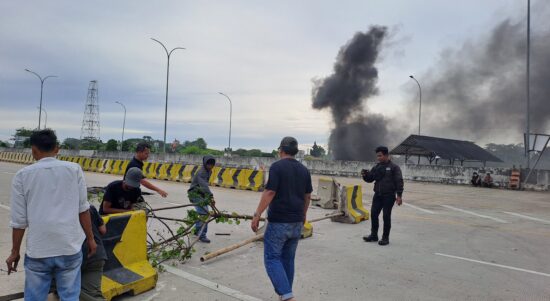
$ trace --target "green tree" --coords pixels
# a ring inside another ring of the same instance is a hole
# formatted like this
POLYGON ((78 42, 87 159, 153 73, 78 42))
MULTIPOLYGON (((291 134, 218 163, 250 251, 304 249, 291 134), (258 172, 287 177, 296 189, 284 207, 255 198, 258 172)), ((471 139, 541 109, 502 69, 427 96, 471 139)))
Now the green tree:
POLYGON ((314 144, 310 152, 310 155, 317 158, 320 157, 324 156, 326 153, 325 149, 322 147, 316 144, 316 142, 314 142, 314 144))
POLYGON ((8 144, 6 142, 2 141, 0 141, 0 147, 8 147, 8 144))
POLYGON ((23 128, 18 128, 13 136, 14 144, 15 147, 24 148, 29 148, 30 146, 30 137, 34 131, 33 130, 22 127, 23 128))
POLYGON ((108 151, 117 151, 118 147, 118 142, 115 140, 113 139, 109 139, 111 140, 108 140, 105 146, 105 150, 108 151))
POLYGON ((196 146, 200 149, 207 149, 207 145, 206 141, 202 138, 197 138, 196 140, 192 141, 186 141, 183 143, 183 147, 185 148, 191 146, 196 146))
POLYGON ((60 148, 73 150, 79 149, 81 141, 79 139, 73 138, 66 138, 63 142, 60 148))
POLYGON ((80 149, 85 150, 101 150, 102 146, 102 144, 101 140, 91 139, 84 139, 81 141, 80 148, 80 149))

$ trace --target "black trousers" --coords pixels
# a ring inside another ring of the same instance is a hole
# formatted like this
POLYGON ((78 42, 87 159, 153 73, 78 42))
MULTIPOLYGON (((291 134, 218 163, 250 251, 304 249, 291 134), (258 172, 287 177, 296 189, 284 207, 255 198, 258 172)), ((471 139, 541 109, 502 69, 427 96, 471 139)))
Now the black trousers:
POLYGON ((375 194, 373 198, 371 209, 371 234, 378 236, 379 222, 379 216, 381 211, 383 211, 383 219, 384 223, 383 228, 383 238, 389 239, 389 237, 391 226, 391 214, 395 201, 395 194, 383 195, 375 194))

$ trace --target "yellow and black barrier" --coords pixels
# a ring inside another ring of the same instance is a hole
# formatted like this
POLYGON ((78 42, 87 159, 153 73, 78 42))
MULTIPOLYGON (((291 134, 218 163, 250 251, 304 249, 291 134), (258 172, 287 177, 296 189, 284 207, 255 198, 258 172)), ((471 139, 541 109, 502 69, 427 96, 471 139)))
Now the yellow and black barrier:
POLYGON ((362 188, 360 185, 348 186, 342 186, 338 184, 339 194, 339 200, 338 211, 344 214, 341 216, 333 217, 331 221, 356 224, 369 219, 369 211, 364 208, 362 202, 362 188))
POLYGON ((102 294, 107 300, 111 300, 113 297, 128 293, 132 295, 137 295, 154 288, 158 279, 158 274, 148 261, 146 241, 147 237, 146 220, 145 212, 141 210, 125 213, 102 216, 106 226, 107 232, 102 239, 106 253, 108 258, 104 267, 102 279, 102 294))
MULTIPOLYGON (((220 167, 216 166, 209 181, 211 185, 227 188, 256 191, 262 191, 265 186, 265 171, 245 168, 220 167)), ((143 169, 144 176, 151 179, 156 179, 189 183, 200 168, 200 166, 191 164, 169 163, 145 162, 143 169)), ((103 159, 74 156, 65 156, 61 155, 58 159, 79 164, 84 171, 97 172, 116 175, 123 175, 129 163, 129 160, 103 159)), ((17 163, 31 164, 35 161, 30 153, 8 152, 0 152, 0 161, 5 161, 17 163)))

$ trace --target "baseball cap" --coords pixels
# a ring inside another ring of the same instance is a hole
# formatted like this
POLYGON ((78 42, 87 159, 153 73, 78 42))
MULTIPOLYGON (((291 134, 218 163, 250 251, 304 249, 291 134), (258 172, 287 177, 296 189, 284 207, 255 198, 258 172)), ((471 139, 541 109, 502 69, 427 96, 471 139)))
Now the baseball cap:
POLYGON ((140 182, 144 177, 142 171, 142 170, 137 167, 133 167, 128 170, 124 179, 125 183, 129 186, 135 188, 139 188, 140 186, 140 182))

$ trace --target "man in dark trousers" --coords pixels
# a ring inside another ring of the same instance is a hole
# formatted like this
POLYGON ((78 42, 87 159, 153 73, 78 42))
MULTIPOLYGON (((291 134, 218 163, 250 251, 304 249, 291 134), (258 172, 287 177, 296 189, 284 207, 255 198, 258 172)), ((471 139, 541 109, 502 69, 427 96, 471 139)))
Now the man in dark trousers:
MULTIPOLYGON (((133 158, 129 163, 126 168, 124 175, 125 177, 129 169, 135 167, 140 168, 138 169, 143 170, 144 163, 148 158, 150 154, 150 145, 145 142, 139 142, 136 147, 136 152, 133 158)), ((140 184, 147 188, 156 192, 160 195, 165 198, 168 194, 163 190, 151 183, 147 179, 143 178, 140 184)))
MULTIPOLYGON (((103 272, 103 268, 107 257, 101 238, 107 231, 106 227, 96 208, 92 205, 90 205, 90 212, 92 223, 92 230, 94 235, 94 239, 97 245, 97 250, 95 254, 89 257, 87 255, 86 249, 83 245, 83 261, 81 271, 81 286, 80 301, 104 301, 106 300, 102 294, 101 285, 101 281, 103 272)), ((87 244, 86 240, 83 244, 87 244)))
MULTIPOLYGON (((199 171, 193 176, 192 182, 188 191, 188 196, 191 203, 196 204, 195 209, 199 215, 204 216, 208 215, 209 206, 204 204, 210 202, 214 204, 213 194, 209 187, 209 180, 212 174, 212 170, 214 167, 216 162, 214 157, 208 155, 203 157, 203 165, 199 171)), ((202 221, 197 221, 195 224, 194 233, 199 236, 199 241, 206 243, 211 243, 207 236, 208 225, 203 223, 202 221)))
POLYGON ((272 164, 269 170, 269 176, 267 184, 253 218, 251 227, 254 232, 258 230, 260 218, 264 210, 268 207, 268 222, 264 237, 264 263, 266 271, 274 287, 276 293, 280 296, 280 300, 295 300, 292 289, 293 284, 295 255, 310 201, 312 189, 311 177, 308 169, 293 157, 298 153, 298 141, 292 137, 284 137, 281 142, 278 151, 280 160, 272 164))
POLYGON ((124 180, 113 181, 106 187, 102 202, 100 206, 99 213, 102 215, 118 213, 121 213, 134 210, 134 205, 141 200, 140 181, 144 178, 140 168, 134 167, 129 169, 124 180))
POLYGON ((401 169, 391 161, 387 147, 380 146, 375 149, 378 162, 370 171, 362 170, 362 176, 365 181, 369 183, 375 182, 374 189, 374 195, 371 208, 371 234, 362 238, 367 242, 374 242, 378 241, 379 215, 382 210, 384 223, 382 239, 378 243, 383 246, 389 244, 389 237, 391 226, 391 213, 395 202, 400 206, 402 203, 402 195, 404 187, 403 179, 401 169))

